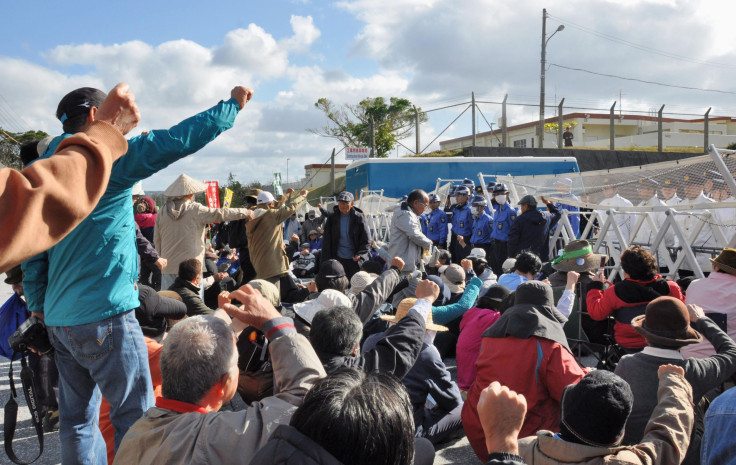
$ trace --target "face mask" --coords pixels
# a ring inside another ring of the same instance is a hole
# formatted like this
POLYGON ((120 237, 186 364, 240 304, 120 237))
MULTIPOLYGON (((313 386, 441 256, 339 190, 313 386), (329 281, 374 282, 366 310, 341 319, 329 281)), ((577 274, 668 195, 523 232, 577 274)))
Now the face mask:
POLYGON ((471 207, 471 213, 473 217, 474 218, 478 218, 476 217, 480 216, 481 212, 479 207, 471 207))
POLYGON ((451 197, 450 200, 451 205, 455 205, 457 202, 455 197, 451 197))
POLYGON ((505 195, 499 195, 495 197, 495 199, 499 205, 502 205, 506 204, 507 200, 507 196, 505 195))

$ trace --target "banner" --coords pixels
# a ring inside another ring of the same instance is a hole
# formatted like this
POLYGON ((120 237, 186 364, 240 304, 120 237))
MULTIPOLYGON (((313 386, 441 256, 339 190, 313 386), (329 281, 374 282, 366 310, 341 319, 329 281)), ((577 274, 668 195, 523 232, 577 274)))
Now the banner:
POLYGON ((228 208, 230 207, 233 195, 233 191, 232 191, 228 188, 226 188, 223 202, 223 206, 224 208, 228 208))
POLYGON ((206 194, 207 206, 210 208, 220 208, 219 195, 219 185, 218 181, 205 181, 206 189, 206 194))
POLYGON ((370 154, 370 149, 361 147, 357 148, 348 147, 345 152, 345 156, 346 160, 351 160, 368 159, 370 154))
POLYGON ((281 179, 281 173, 279 172, 274 172, 273 175, 273 183, 274 193, 275 197, 280 197, 283 193, 281 179))

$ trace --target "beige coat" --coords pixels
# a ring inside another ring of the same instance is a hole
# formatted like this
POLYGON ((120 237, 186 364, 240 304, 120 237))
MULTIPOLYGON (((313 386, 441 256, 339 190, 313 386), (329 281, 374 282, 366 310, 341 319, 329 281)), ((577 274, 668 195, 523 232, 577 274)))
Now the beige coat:
POLYGON ((115 465, 192 464, 249 464, 254 455, 268 440, 273 431, 281 424, 288 425, 293 413, 301 403, 304 396, 316 381, 325 375, 324 368, 308 341, 300 334, 289 334, 278 338, 269 345, 274 372, 274 387, 277 394, 254 403, 245 410, 233 412, 187 413, 182 414, 156 407, 149 409, 128 431, 120 445, 114 461, 115 465))
POLYGON ((659 380, 658 404, 653 412, 641 442, 635 446, 597 447, 573 443, 555 438, 550 431, 539 431, 536 437, 529 437, 519 440, 519 454, 528 465, 588 464, 653 465, 657 464, 668 465, 681 463, 687 450, 694 419, 693 414, 692 391, 690 384, 681 376, 669 373, 659 380))
POLYGON ((284 249, 283 230, 282 223, 294 213, 306 202, 306 196, 296 195, 284 203, 281 207, 273 209, 255 209, 254 218, 246 224, 246 230, 251 261, 258 279, 266 279, 287 274, 289 267, 289 260, 284 249))
POLYGON ((180 263, 188 259, 196 258, 204 264, 205 238, 205 226, 210 223, 220 222, 247 218, 249 210, 245 208, 209 208, 187 199, 170 199, 156 216, 154 235, 154 245, 160 256, 168 260, 167 267, 162 270, 163 274, 177 275, 180 263))

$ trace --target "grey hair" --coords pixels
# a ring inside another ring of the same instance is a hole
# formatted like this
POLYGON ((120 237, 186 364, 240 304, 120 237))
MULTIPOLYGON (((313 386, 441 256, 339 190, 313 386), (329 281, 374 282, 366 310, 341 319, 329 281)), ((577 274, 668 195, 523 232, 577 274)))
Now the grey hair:
POLYGON ((204 316, 200 315, 185 319, 174 326, 164 341, 160 359, 162 376, 162 393, 165 398, 194 404, 202 400, 207 393, 222 377, 232 369, 233 364, 237 363, 237 355, 232 328, 222 320, 213 316, 204 316))

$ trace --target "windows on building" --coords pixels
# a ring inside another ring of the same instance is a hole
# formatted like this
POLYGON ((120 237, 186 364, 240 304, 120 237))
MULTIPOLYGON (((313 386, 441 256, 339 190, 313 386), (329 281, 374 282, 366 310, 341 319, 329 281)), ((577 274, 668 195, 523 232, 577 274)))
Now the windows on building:
POLYGON ((517 140, 513 141, 513 145, 514 147, 525 148, 527 145, 527 140, 525 139, 519 139, 521 140, 517 140))

